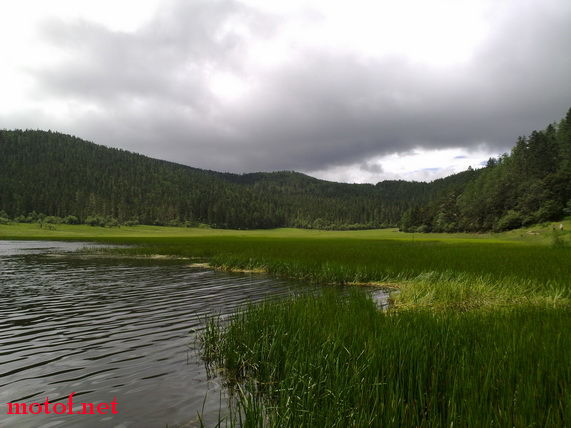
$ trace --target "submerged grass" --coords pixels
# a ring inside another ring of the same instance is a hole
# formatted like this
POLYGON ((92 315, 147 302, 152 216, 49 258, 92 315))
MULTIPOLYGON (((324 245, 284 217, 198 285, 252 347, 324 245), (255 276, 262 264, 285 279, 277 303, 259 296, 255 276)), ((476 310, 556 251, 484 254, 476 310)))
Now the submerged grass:
POLYGON ((212 368, 224 368, 224 377, 236 396, 233 424, 249 427, 277 426, 300 427, 422 427, 469 426, 562 427, 571 422, 571 337, 567 332, 571 322, 571 311, 527 305, 491 311, 434 311, 418 310, 380 313, 364 292, 342 296, 332 291, 318 296, 306 296, 279 302, 269 302, 238 312, 228 325, 212 319, 203 335, 204 358, 212 368))

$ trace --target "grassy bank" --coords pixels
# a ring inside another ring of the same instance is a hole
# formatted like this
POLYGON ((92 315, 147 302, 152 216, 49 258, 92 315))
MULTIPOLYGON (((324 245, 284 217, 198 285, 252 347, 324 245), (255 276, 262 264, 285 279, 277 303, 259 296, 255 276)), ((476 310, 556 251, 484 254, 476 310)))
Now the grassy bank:
POLYGON ((333 293, 303 297, 279 303, 267 303, 239 312, 228 326, 213 319, 202 337, 205 360, 214 368, 223 368, 224 376, 235 395, 234 420, 229 423, 249 427, 275 426, 286 427, 430 427, 459 426, 482 427, 562 427, 571 420, 571 337, 567 332, 571 323, 571 311, 533 306, 518 306, 491 311, 452 311, 436 312, 419 310, 379 313, 372 301, 363 293, 354 293, 348 297, 333 293))

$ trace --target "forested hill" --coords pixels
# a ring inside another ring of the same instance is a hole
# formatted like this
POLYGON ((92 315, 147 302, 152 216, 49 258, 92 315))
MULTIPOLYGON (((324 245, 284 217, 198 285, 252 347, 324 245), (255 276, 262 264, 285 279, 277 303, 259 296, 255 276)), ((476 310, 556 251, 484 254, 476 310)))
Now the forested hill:
POLYGON ((451 189, 441 192, 440 198, 434 198, 426 205, 413 207, 406 212, 401 222, 401 227, 407 231, 437 232, 507 230, 542 222, 558 220, 565 216, 571 215, 571 108, 563 120, 549 125, 545 130, 532 132, 528 137, 519 137, 510 154, 506 154, 497 159, 491 159, 481 173, 461 189, 451 189))
POLYGON ((349 229, 397 226, 409 231, 468 231, 503 230, 543 221, 556 220, 571 213, 571 109, 563 120, 525 138, 519 138, 511 154, 490 160, 485 168, 467 171, 428 183, 397 181, 385 181, 375 184, 350 184, 329 182, 293 172, 234 174, 203 170, 95 144, 67 135, 48 131, 0 131, 0 218, 10 218, 20 221, 61 221, 105 225, 128 224, 194 225, 204 223, 214 227, 245 228, 295 227, 329 229, 349 229))
POLYGON ((42 216, 61 217, 67 221, 95 224, 139 223, 148 224, 191 224, 204 223, 217 227, 242 228, 264 228, 286 226, 310 228, 333 228, 337 229, 396 226, 407 209, 427 203, 432 196, 427 183, 388 181, 377 185, 336 183, 320 180, 296 172, 255 173, 241 175, 208 171, 150 158, 126 151, 97 145, 71 136, 53 132, 16 130, 12 131, 0 131, 0 208, 6 216, 21 221, 36 221, 42 216))

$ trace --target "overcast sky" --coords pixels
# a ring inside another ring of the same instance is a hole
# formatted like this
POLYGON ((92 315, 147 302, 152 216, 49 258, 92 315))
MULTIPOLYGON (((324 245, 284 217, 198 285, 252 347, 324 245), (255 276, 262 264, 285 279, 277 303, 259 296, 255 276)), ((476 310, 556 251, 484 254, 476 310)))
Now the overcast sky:
POLYGON ((571 105, 571 0, 373 0, 369 1, 227 0, 8 0, 0 2, 0 128, 50 129, 72 134, 87 140, 201 168, 235 172, 294 170, 335 181, 370 182, 396 178, 430 180, 483 163, 489 157, 509 150, 517 137, 561 118, 571 105))

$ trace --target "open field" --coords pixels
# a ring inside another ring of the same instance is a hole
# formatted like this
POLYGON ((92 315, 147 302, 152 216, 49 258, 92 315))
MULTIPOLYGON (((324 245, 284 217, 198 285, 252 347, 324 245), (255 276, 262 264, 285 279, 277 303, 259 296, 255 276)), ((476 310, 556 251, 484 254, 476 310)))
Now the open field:
MULTIPOLYGON (((556 222, 502 233, 457 233, 453 234, 439 233, 432 233, 428 234, 399 232, 398 229, 385 229, 342 231, 329 231, 285 228, 257 230, 244 230, 150 226, 141 225, 137 226, 126 226, 107 228, 82 225, 71 225, 61 224, 53 225, 53 229, 41 228, 39 224, 15 223, 4 225, 0 223, 0 239, 108 239, 136 237, 142 238, 163 237, 215 237, 219 236, 232 237, 296 238, 309 238, 328 239, 333 238, 356 239, 380 239, 414 241, 429 241, 438 240, 451 243, 480 241, 495 242, 511 242, 549 244, 552 232, 552 226, 560 224, 556 222)), ((564 237, 571 243, 571 219, 562 222, 565 227, 564 237)))

